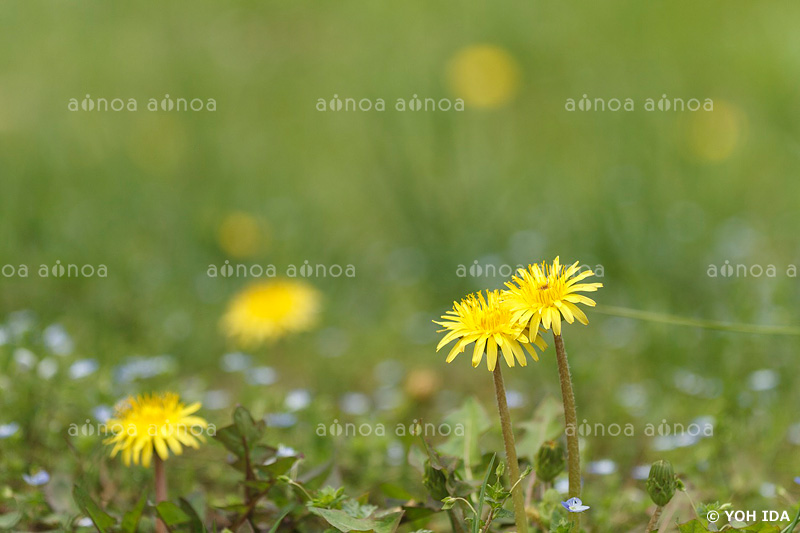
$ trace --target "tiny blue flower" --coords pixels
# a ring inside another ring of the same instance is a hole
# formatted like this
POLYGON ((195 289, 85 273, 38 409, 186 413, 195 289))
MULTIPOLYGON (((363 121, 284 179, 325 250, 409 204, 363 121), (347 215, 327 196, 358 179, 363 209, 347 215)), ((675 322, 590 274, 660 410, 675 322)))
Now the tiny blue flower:
POLYGON ((112 417, 114 413, 113 408, 106 405, 99 405, 92 409, 92 414, 97 421, 104 424, 112 417))
POLYGON ((297 417, 291 413, 271 413, 266 415, 264 419, 268 427, 287 428, 294 426, 297 422, 297 417))
POLYGON ((578 513, 588 510, 591 507, 583 505, 581 499, 576 497, 573 497, 566 501, 561 503, 569 512, 578 513))
POLYGON ((90 375, 97 371, 99 367, 98 361, 94 359, 81 359, 72 364, 69 370, 70 377, 74 380, 81 379, 90 375))
POLYGON ((32 475, 23 474, 23 478, 25 482, 29 485, 34 486, 40 486, 45 484, 49 482, 50 476, 48 472, 44 470, 41 470, 32 475))
POLYGON ((0 439, 8 438, 16 434, 19 429, 19 425, 15 422, 11 422, 11 423, 0 425, 0 439))
POLYGON ((794 481, 795 483, 800 484, 800 476, 796 477, 795 476, 794 481))

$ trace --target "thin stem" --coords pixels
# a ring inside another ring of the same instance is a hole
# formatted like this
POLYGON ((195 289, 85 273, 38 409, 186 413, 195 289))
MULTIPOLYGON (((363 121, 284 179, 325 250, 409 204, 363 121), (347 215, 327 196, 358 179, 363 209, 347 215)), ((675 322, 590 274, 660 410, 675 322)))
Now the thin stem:
POLYGON ((698 512, 697 513, 697 508, 695 504, 688 491, 688 490, 681 491, 685 494, 690 503, 692 509, 695 515, 698 519, 699 520, 701 520, 701 518, 698 512))
POLYGON ((494 509, 490 509, 490 510, 487 517, 485 525, 481 533, 488 533, 490 527, 494 518, 494 509))
POLYGON ((535 470, 531 475, 525 492, 525 504, 526 510, 530 506, 532 502, 533 494, 537 477, 535 470))
POLYGON ((493 372, 496 395, 509 471, 510 480, 514 484, 512 490, 512 497, 514 506, 515 520, 518 533, 527 533, 527 519, 522 488, 519 483, 520 474, 510 415, 507 404, 506 393, 502 376, 500 362, 498 361, 493 372))
POLYGON ((458 497, 454 497, 453 496, 452 501, 458 501, 462 502, 467 505, 474 515, 477 517, 478 513, 470 502, 464 498, 458 497))
MULTIPOLYGON (((581 487, 581 479, 579 442, 577 432, 577 418, 575 402, 571 378, 567 356, 562 337, 554 332, 554 337, 561 388, 564 407, 566 427, 568 464, 569 490, 569 498, 580 497, 581 487)), ((575 527, 575 531, 580 531, 580 515, 576 513, 570 513, 575 527)))
MULTIPOLYGON (((155 482, 156 500, 156 505, 167 500, 167 484, 164 461, 156 453, 154 456, 155 482)), ((159 518, 156 520, 156 533, 168 533, 168 529, 165 523, 159 518)))
POLYGON ((663 509, 661 506, 657 506, 647 526, 646 533, 650 533, 652 531, 656 531, 657 525, 659 519, 663 509))
MULTIPOLYGON (((249 520, 249 517, 261 498, 266 497, 273 485, 272 483, 268 488, 255 496, 247 502, 247 506, 245 512, 241 514, 230 528, 232 531, 236 531, 244 522, 249 520)), ((282 516, 277 522, 279 523, 283 518, 282 516)))

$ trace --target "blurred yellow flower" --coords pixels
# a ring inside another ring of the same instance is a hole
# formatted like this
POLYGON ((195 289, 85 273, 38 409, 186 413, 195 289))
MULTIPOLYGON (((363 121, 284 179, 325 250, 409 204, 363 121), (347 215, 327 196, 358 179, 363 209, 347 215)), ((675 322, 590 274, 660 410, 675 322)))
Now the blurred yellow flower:
POLYGON ((509 290, 503 291, 503 298, 512 311, 514 320, 529 326, 531 332, 538 331, 540 322, 546 331, 551 328, 556 335, 561 335, 561 316, 570 324, 576 319, 584 325, 588 324, 588 320, 582 310, 575 305, 579 303, 595 307, 595 301, 576 292, 593 292, 602 287, 601 283, 578 284, 578 282, 595 274, 590 270, 579 271, 579 261, 568 267, 559 264, 559 257, 556 257, 552 265, 544 263, 531 265, 526 269, 520 269, 518 275, 512 276, 512 282, 505 283, 509 290))
POLYGON ((321 296, 315 288, 303 281, 286 279, 256 283, 246 288, 234 298, 222 320, 222 328, 228 336, 242 345, 251 347, 267 342, 277 340, 291 333, 309 330, 316 324, 321 306, 321 296))
POLYGON ((198 441, 205 442, 201 432, 209 425, 203 418, 191 415, 200 409, 201 404, 197 402, 186 407, 175 393, 159 393, 128 398, 119 404, 113 418, 109 419, 106 425, 114 435, 105 440, 104 444, 114 444, 111 454, 112 458, 121 451, 124 464, 129 466, 131 462, 149 467, 154 450, 162 460, 167 460, 170 450, 176 455, 182 454, 182 446, 198 448, 198 441))
MULTIPOLYGON (((454 340, 459 339, 449 353, 446 361, 449 363, 471 343, 475 342, 471 366, 478 367, 485 351, 487 355, 487 366, 490 371, 494 371, 497 360, 497 352, 499 346, 509 367, 515 367, 515 357, 522 367, 528 365, 521 344, 528 344, 530 339, 523 334, 524 325, 512 318, 512 311, 501 299, 499 291, 487 291, 486 298, 482 293, 470 294, 459 303, 455 302, 453 308, 442 316, 443 322, 433 321, 444 327, 440 332, 448 331, 437 346, 437 352, 444 346, 454 340)), ((533 343, 543 349, 547 346, 537 332, 533 343)), ((538 361, 538 357, 534 349, 529 346, 529 351, 534 359, 538 361)))
POLYGON ((686 117, 683 125, 686 147, 693 157, 699 160, 714 163, 723 161, 731 156, 743 140, 747 125, 744 115, 739 108, 730 103, 723 101, 716 101, 714 105, 714 111, 695 112, 686 117))
POLYGON ((225 217, 220 226, 218 233, 218 242, 221 249, 231 257, 240 258, 250 257, 258 252, 266 237, 257 219, 251 215, 243 212, 234 212, 225 217))
MULTIPOLYGON (((181 176, 180 169, 185 167, 189 143, 187 129, 184 122, 175 114, 159 113, 132 113, 138 117, 131 124, 131 132, 127 140, 126 152, 135 164, 149 175, 169 179, 176 179, 181 176)), ((98 129, 98 138, 92 139, 93 144, 97 143, 101 146, 109 142, 109 136, 100 134, 98 129)), ((101 149, 98 156, 102 158, 107 157, 101 149)))
POLYGON ((451 89, 455 96, 464 100, 466 105, 477 108, 498 108, 510 102, 516 95, 519 85, 519 68, 515 59, 504 49, 498 46, 486 44, 479 44, 466 47, 458 52, 450 61, 448 71, 448 81, 451 89))
POLYGON ((431 399, 437 392, 441 390, 441 379, 438 373, 429 369, 422 368, 412 370, 405 379, 404 386, 404 390, 409 397, 418 402, 423 402, 431 399))

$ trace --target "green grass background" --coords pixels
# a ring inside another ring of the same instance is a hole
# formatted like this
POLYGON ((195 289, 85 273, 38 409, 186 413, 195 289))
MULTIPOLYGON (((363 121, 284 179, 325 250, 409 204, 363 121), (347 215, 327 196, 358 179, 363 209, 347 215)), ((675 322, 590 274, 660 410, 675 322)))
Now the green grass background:
MULTIPOLYGON (((468 291, 502 286, 502 278, 458 277, 458 265, 520 263, 560 257, 605 267, 597 302, 706 319, 776 325, 798 325, 800 280, 783 275, 787 265, 798 264, 800 116, 797 82, 800 65, 799 4, 791 2, 514 2, 507 4, 436 2, 200 2, 125 4, 98 2, 5 2, 0 25, 0 264, 29 265, 30 278, 0 278, 0 314, 32 309, 43 324, 62 323, 74 337, 77 354, 101 360, 101 371, 85 385, 67 385, 59 405, 42 404, 38 387, 22 393, 6 382, 0 402, 38 406, 65 423, 82 420, 90 404, 148 388, 231 389, 234 400, 256 402, 262 411, 277 409, 285 391, 301 386, 314 392, 314 416, 279 435, 286 443, 314 441, 308 428, 335 415, 338 398, 348 390, 372 394, 379 385, 373 368, 384 359, 398 360, 404 370, 428 368, 442 378, 444 401, 419 409, 434 419, 472 393, 491 410, 491 381, 485 369, 472 370, 464 356, 445 366, 432 320, 468 291), (320 329, 254 355, 260 363, 277 368, 281 380, 266 390, 241 385, 218 371, 220 356, 231 349, 217 327, 227 300, 249 280, 206 277, 206 269, 228 260, 216 236, 226 214, 247 211, 268 226, 269 240, 247 264, 353 264, 357 277, 312 279, 326 300, 320 329), (515 99, 501 109, 457 112, 396 112, 390 108, 398 97, 456 98, 445 80, 448 61, 464 46, 487 42, 505 48, 520 65, 521 83, 515 99), (741 117, 738 141, 730 156, 717 163, 694 156, 686 136, 694 113, 645 112, 643 101, 663 95, 725 102, 741 117), (111 368, 130 355, 174 354, 180 364, 176 373, 120 389, 109 379, 111 368), (34 271, 57 262, 108 266, 105 279, 40 279, 34 271), (633 98, 634 112, 566 112, 565 101, 585 94, 592 98, 633 98), (386 112, 318 112, 316 102, 333 96, 387 100, 386 112), (70 112, 68 102, 86 96, 138 100, 139 112, 70 112), (216 112, 148 112, 144 103, 166 96, 216 100, 216 112), (779 277, 709 278, 707 268, 726 262, 777 266, 779 277), (336 359, 321 355, 331 336, 346 339, 346 351, 336 359)), ((714 443, 668 453, 675 464, 718 499, 755 497, 764 481, 786 485, 800 468, 796 447, 787 441, 787 427, 797 422, 797 337, 726 333, 633 321, 589 312, 591 325, 566 328, 580 416, 592 422, 687 423, 699 415, 714 415, 719 423, 714 443), (676 389, 673 377, 680 370, 720 381, 714 398, 696 397, 676 389), (632 383, 644 386, 646 402, 638 417, 619 405, 619 392, 632 383), (778 387, 762 393, 749 389, 749 373, 766 368, 778 372, 778 387)), ((510 386, 528 400, 515 416, 526 418, 540 399, 559 392, 552 347, 537 364, 505 373, 510 386)), ((618 460, 620 484, 632 465, 659 457, 648 438, 597 438, 587 443, 587 458, 618 460)), ((32 461, 58 469, 47 448, 26 447, 19 437, 15 453, 2 456, 11 485, 32 461)), ((23 412, 2 409, 3 423, 23 412)))

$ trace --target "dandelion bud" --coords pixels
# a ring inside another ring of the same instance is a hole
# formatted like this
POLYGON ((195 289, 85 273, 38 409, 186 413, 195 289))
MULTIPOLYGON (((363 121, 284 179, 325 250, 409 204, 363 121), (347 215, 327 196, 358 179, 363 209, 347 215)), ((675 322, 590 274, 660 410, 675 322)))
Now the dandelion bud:
POLYGON ((537 453, 535 461, 535 469, 538 478, 545 482, 550 483, 564 470, 565 464, 565 452, 563 447, 558 441, 546 441, 540 448, 537 453))
POLYGON ((652 464, 646 486, 649 496, 656 505, 663 507, 673 498, 677 485, 676 477, 670 461, 660 460, 652 464))

